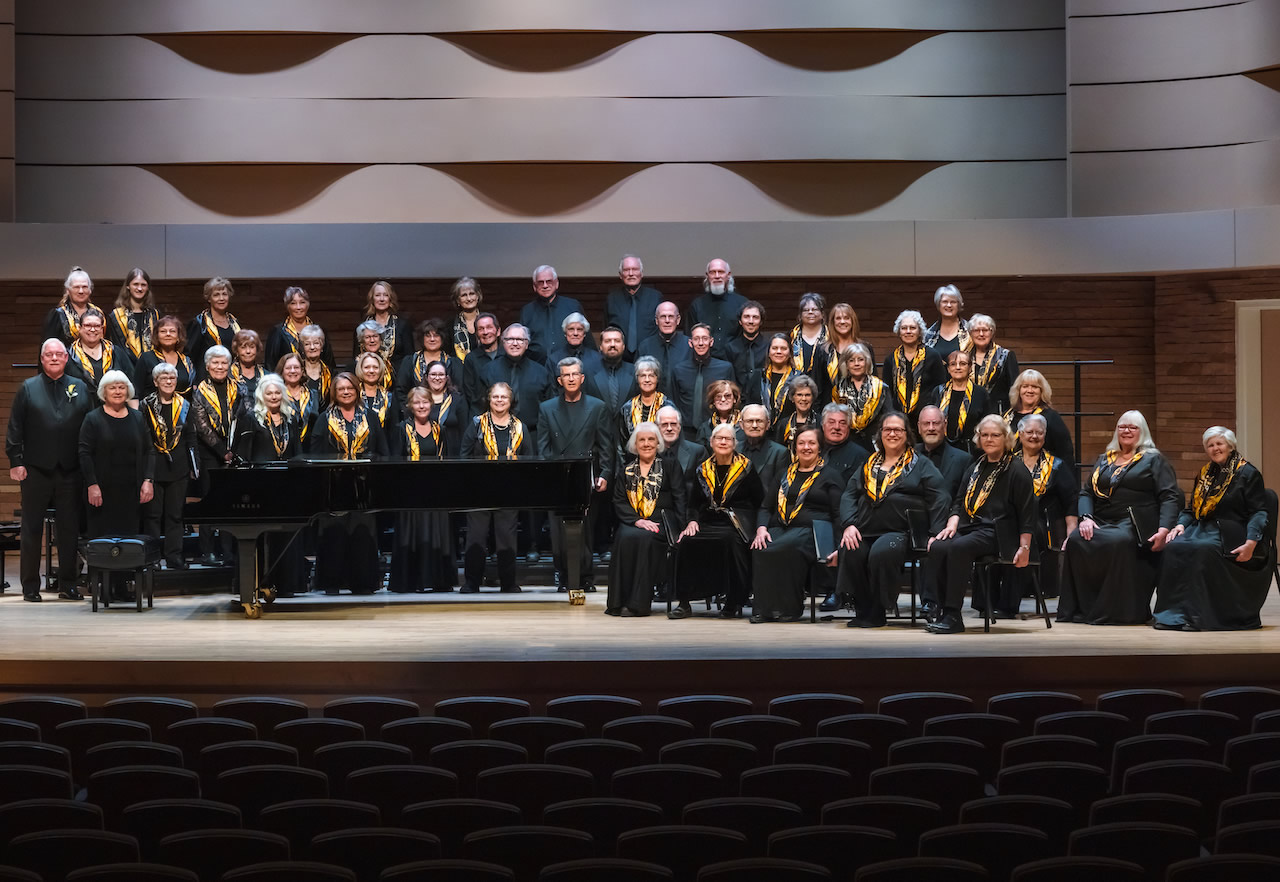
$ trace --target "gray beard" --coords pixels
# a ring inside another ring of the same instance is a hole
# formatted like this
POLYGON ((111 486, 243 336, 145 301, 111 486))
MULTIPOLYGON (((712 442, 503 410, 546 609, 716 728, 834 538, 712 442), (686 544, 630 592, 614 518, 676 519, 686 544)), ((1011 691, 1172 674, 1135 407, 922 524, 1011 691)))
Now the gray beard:
POLYGON ((707 288, 712 295, 722 295, 726 292, 727 286, 723 283, 708 283, 707 288))

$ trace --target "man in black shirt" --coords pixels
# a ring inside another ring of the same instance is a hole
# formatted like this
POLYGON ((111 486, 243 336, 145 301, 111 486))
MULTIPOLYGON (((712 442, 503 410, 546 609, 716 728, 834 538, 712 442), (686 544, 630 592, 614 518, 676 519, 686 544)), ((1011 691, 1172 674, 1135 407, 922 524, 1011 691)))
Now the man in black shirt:
POLYGON ((780 470, 788 468, 790 464, 790 455, 787 448, 768 437, 769 419, 768 410, 761 405, 755 404, 742 408, 740 421, 742 434, 738 451, 746 455, 759 475, 766 490, 771 487, 780 470))
POLYGON ((722 259, 716 258, 707 263, 703 285, 704 293, 693 301, 686 316, 686 323, 691 332, 695 324, 704 323, 711 327, 712 336, 727 343, 737 330, 740 311, 747 301, 745 297, 736 292, 734 279, 729 264, 722 259))
POLYGON ((717 355, 730 362, 734 367, 738 383, 741 389, 755 388, 767 359, 770 336, 760 333, 765 315, 764 307, 756 301, 747 301, 740 311, 738 321, 738 333, 727 341, 719 341, 717 345, 722 350, 717 355))
POLYGON ((689 346, 692 352, 692 359, 678 363, 672 368, 671 383, 672 396, 682 415, 685 435, 690 438, 695 437, 699 428, 710 415, 706 401, 706 388, 716 380, 734 380, 733 367, 727 362, 714 357, 711 353, 714 342, 711 330, 706 324, 697 324, 691 331, 689 346))
POLYGON ((672 302, 666 301, 659 304, 655 312, 655 321, 656 333, 643 340, 637 347, 637 358, 647 356, 655 358, 661 366, 661 389, 667 396, 671 394, 670 377, 675 365, 690 358, 689 337, 679 329, 681 317, 678 307, 672 302))
POLYGON ((549 352, 562 338, 564 321, 570 314, 583 312, 580 302, 570 297, 558 295, 558 277, 553 266, 541 265, 533 272, 533 289, 536 297, 521 308, 520 323, 527 328, 530 339, 528 357, 541 364, 546 364, 549 352))
POLYGON ((937 468, 942 475, 951 499, 955 499, 960 490, 960 484, 973 460, 970 456, 947 442, 946 433, 946 418, 937 406, 927 406, 920 411, 918 426, 921 440, 916 446, 916 451, 926 456, 937 468))
POLYGON ((706 447, 683 436, 681 415, 678 409, 668 403, 658 410, 656 422, 666 445, 665 455, 676 462, 682 474, 688 476, 693 467, 700 464, 709 455, 706 447))
POLYGON ((603 401, 611 414, 617 414, 624 403, 639 393, 633 365, 625 359, 625 345, 623 332, 615 326, 609 326, 601 333, 599 357, 595 369, 587 369, 586 393, 603 401))
POLYGON ((503 350, 499 343, 500 326, 496 316, 490 313, 480 313, 475 321, 475 329, 478 345, 467 354, 463 366, 463 391, 473 413, 483 413, 488 409, 487 392, 489 384, 485 377, 489 364, 503 355, 503 350))
POLYGON ((610 288, 606 295, 605 314, 605 325, 616 325, 625 334, 626 356, 629 360, 635 359, 640 344, 656 333, 656 326, 650 321, 662 300, 661 292, 650 286, 643 284, 643 263, 637 255, 625 254, 618 265, 621 284, 610 288))
POLYGON ((841 476, 841 490, 846 487, 855 470, 863 465, 870 457, 870 452, 850 438, 850 409, 846 404, 833 403, 825 406, 821 413, 821 423, 823 438, 823 456, 826 460, 828 468, 837 468, 841 476))
POLYGON ((528 355, 529 343, 529 330, 522 324, 514 323, 507 326, 502 333, 502 355, 485 365, 484 384, 486 389, 494 383, 500 381, 507 383, 515 394, 517 405, 513 409, 517 417, 527 426, 536 430, 538 426, 540 403, 552 393, 551 377, 547 369, 528 355))

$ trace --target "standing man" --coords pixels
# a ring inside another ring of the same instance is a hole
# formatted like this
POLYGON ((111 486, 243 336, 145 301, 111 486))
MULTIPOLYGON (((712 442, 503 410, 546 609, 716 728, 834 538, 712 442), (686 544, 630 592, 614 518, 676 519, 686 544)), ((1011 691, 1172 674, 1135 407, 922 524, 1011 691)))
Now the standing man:
POLYGON ((647 318, 654 314, 663 298, 660 291, 643 283, 643 263, 637 255, 627 254, 621 258, 618 275, 622 284, 611 287, 606 295, 605 316, 605 325, 615 325, 624 332, 627 358, 634 361, 640 344, 656 333, 656 328, 647 318))
POLYGON ((973 461, 971 456, 948 443, 946 435, 946 417, 938 407, 930 405, 921 410, 918 421, 920 441, 916 446, 916 452, 922 454, 931 461, 942 475, 943 480, 951 499, 955 499, 960 491, 960 485, 973 461))
POLYGON ((548 366, 555 365, 564 358, 571 357, 579 358, 584 364, 584 373, 589 376, 599 369, 601 362, 601 354, 594 346, 594 342, 590 336, 591 325, 583 314, 575 312, 566 317, 562 323, 562 335, 550 348, 548 356, 548 366))
POLYGON ((643 341, 637 348, 637 357, 647 356, 655 358, 661 366, 660 374, 663 393, 669 395, 671 391, 670 383, 671 373, 676 364, 690 358, 689 337, 680 330, 681 317, 678 307, 672 302, 666 301, 659 304, 654 313, 656 332, 643 341))
MULTIPOLYGON (((600 399, 583 394, 584 373, 581 359, 569 357, 558 362, 558 379, 562 394, 540 404, 537 437, 540 458, 548 460, 589 458, 592 463, 596 494, 608 491, 613 467, 613 442, 611 414, 600 399)), ((580 587, 589 593, 595 590, 589 537, 594 535, 594 504, 588 510, 582 536, 578 537, 580 564, 579 586, 568 586, 568 549, 563 518, 552 514, 552 543, 559 590, 564 591, 571 587, 580 587)))
POLYGON ((69 352, 58 338, 47 338, 40 349, 41 373, 24 381, 17 391, 8 422, 6 444, 11 479, 20 483, 21 500, 20 575, 24 601, 40 602, 40 562, 45 511, 52 506, 56 513, 59 597, 68 600, 82 600, 76 586, 79 572, 77 549, 84 496, 78 458, 78 444, 82 421, 96 403, 96 394, 83 381, 65 375, 69 352))
POLYGON ((463 365, 463 391, 473 413, 483 413, 488 409, 487 392, 489 384, 485 379, 486 373, 490 363, 503 355, 503 350, 499 343, 500 326, 497 317, 490 313, 480 313, 475 320, 475 332, 477 343, 466 356, 463 365))
MULTIPOLYGON (((553 266, 539 265, 532 275, 535 299, 521 308, 520 321, 528 330, 530 340, 528 356, 540 364, 546 365, 549 353, 563 338, 563 326, 565 319, 574 313, 583 313, 582 306, 576 299, 558 295, 558 277, 553 266)), ((594 343, 589 341, 588 345, 594 347, 594 343)))
POLYGON ((769 338, 760 332, 765 316, 764 307, 755 300, 745 302, 738 316, 738 333, 721 345, 722 354, 716 353, 733 365, 739 386, 744 390, 757 387, 768 355, 769 338))
POLYGON ((691 359, 676 364, 672 370, 671 381, 672 395, 681 413, 686 437, 695 438, 698 429, 709 416, 705 390, 708 385, 717 380, 735 381, 733 369, 729 363, 711 355, 714 340, 710 327, 704 323, 693 326, 690 337, 691 359))
POLYGON ((739 316, 742 308, 747 302, 746 298, 735 291, 735 283, 729 264, 722 259, 716 258, 707 263, 703 284, 704 294, 696 298, 690 306, 686 319, 691 334, 693 325, 704 323, 711 327, 712 336, 727 343, 737 329, 739 316))
POLYGON ((511 389, 516 402, 512 410, 528 429, 537 429, 539 416, 539 404, 553 392, 550 375, 546 367, 535 361, 528 354, 530 339, 528 328, 518 323, 512 323, 503 330, 501 339, 503 354, 486 364, 482 383, 486 390, 496 382, 506 382, 511 389))
POLYGON ((625 403, 640 392, 635 376, 634 366, 625 358, 625 342, 623 332, 615 326, 609 326, 601 333, 599 362, 594 369, 587 369, 586 393, 603 401, 611 414, 617 414, 625 403))

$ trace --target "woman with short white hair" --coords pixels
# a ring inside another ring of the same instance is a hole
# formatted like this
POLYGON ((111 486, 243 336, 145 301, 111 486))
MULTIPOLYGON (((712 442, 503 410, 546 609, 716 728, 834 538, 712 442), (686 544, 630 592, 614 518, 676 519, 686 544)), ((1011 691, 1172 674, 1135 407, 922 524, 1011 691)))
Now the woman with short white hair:
POLYGON ((140 532, 142 507, 152 499, 155 452, 144 416, 127 404, 134 394, 133 385, 123 371, 111 370, 105 373, 98 385, 98 393, 103 405, 87 414, 81 426, 78 451, 88 504, 87 532, 91 538, 114 536, 134 537, 140 532))
POLYGON ((975 381, 985 389, 997 407, 1002 407, 1009 396, 1009 391, 1020 371, 1016 355, 1011 350, 996 344, 994 340, 997 329, 996 321, 990 315, 975 313, 968 321, 968 328, 972 341, 973 373, 975 381))
POLYGON ((1130 410, 1120 416, 1113 437, 1086 480, 1079 497, 1079 525, 1067 542, 1058 620, 1097 624, 1144 624, 1151 619, 1150 601, 1156 584, 1158 553, 1165 547, 1170 530, 1175 526, 1182 501, 1173 468, 1154 444, 1146 421, 1140 411, 1130 410))
POLYGON ((176 367, 166 362, 159 362, 151 371, 155 391, 140 400, 138 410, 144 417, 149 429, 151 444, 155 448, 154 494, 144 513, 145 532, 157 539, 162 538, 166 569, 186 569, 182 548, 184 533, 183 509, 194 464, 196 437, 192 406, 177 393, 178 373, 176 367))
POLYGON ((1234 431, 1220 425, 1207 428, 1201 440, 1209 459, 1197 475, 1189 502, 1171 531, 1160 564, 1155 617, 1156 629, 1193 631, 1254 629, 1261 626, 1259 612, 1267 597, 1274 569, 1276 550, 1268 541, 1268 497, 1259 471, 1240 456, 1234 431))
POLYGON ((93 283, 88 273, 77 265, 71 269, 64 283, 64 292, 58 304, 47 315, 43 325, 42 340, 53 338, 59 339, 68 349, 79 337, 79 326, 81 318, 89 308, 93 307, 91 300, 93 283))
POLYGON ((923 338, 924 344, 938 353, 939 357, 945 360, 950 353, 956 351, 968 352, 972 350, 973 344, 968 324, 959 316, 963 309, 963 296, 955 284, 948 284, 935 289, 934 302, 940 318, 925 330, 923 338))
POLYGON ((922 315, 916 310, 903 310, 896 319, 892 328, 900 342, 883 362, 881 379, 888 387, 892 397, 890 409, 905 413, 913 426, 917 423, 920 410, 926 405, 930 392, 946 380, 946 368, 940 356, 923 342, 924 324, 922 315))

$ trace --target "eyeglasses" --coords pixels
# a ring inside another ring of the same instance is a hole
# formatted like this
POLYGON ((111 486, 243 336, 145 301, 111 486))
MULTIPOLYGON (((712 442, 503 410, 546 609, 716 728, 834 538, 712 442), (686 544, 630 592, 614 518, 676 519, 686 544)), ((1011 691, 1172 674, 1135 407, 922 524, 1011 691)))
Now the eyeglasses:
POLYGON ((518 343, 523 345, 527 345, 529 341, 527 339, 523 338, 504 337, 502 341, 509 343, 518 343))
POLYGON ((1139 427, 1135 425, 1118 425, 1117 428, 1118 431, 1127 432, 1136 432, 1141 431, 1139 427))
POLYGON ((536 287, 549 287, 554 285, 558 280, 552 279, 550 280, 539 280, 534 283, 536 287))
POLYGON ((884 427, 882 430, 882 434, 896 435, 905 434, 906 430, 904 428, 894 427, 884 427))
POLYGON ((579 379, 583 377, 583 374, 580 372, 575 372, 571 373, 564 373, 560 375, 562 379, 579 379))

